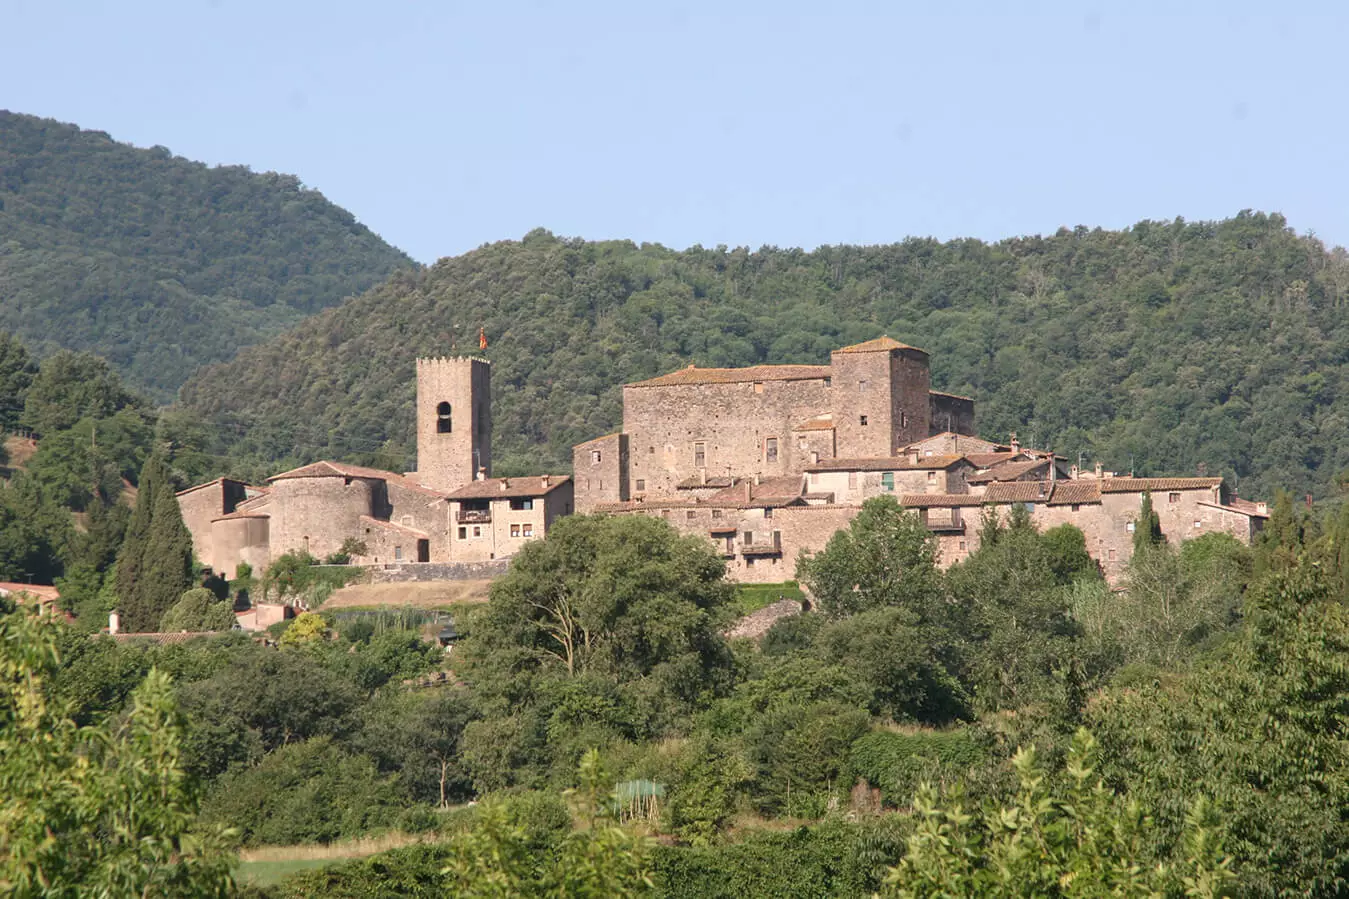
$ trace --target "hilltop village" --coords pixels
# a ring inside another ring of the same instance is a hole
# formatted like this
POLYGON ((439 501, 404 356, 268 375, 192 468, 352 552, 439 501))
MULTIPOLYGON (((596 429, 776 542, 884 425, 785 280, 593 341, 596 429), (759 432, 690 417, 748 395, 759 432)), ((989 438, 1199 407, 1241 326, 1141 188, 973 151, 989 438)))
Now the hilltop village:
POLYGON ((229 574, 243 561, 259 569, 284 552, 304 551, 319 558, 359 544, 353 564, 499 567, 527 541, 543 537, 556 518, 574 512, 660 516, 681 532, 704 537, 720 552, 734 581, 770 583, 792 579, 798 553, 819 551, 873 496, 890 495, 917 514, 938 539, 940 564, 951 565, 977 550, 980 515, 1024 506, 1041 529, 1069 523, 1084 531, 1088 550, 1108 579, 1117 579, 1132 555, 1132 534, 1145 492, 1150 494, 1164 534, 1175 543, 1217 530, 1249 544, 1269 514, 1265 504, 1234 497, 1219 477, 1131 477, 1096 469, 1085 472, 1049 452, 977 437, 973 399, 932 390, 927 352, 885 337, 833 351, 829 365, 764 365, 738 369, 687 368, 623 387, 623 430, 575 446, 573 474, 491 478, 490 362, 477 358, 417 360, 417 471, 402 474, 326 461, 274 475, 261 487, 222 478, 178 493, 183 515, 203 564, 229 574))

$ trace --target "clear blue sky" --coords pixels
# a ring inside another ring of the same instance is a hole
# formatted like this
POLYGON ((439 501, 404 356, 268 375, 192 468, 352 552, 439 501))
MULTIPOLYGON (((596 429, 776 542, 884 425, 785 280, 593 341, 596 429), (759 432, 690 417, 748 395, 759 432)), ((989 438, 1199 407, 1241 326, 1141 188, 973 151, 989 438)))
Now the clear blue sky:
POLYGON ((1246 208, 1283 212, 1298 231, 1314 231, 1329 244, 1349 243, 1349 179, 1345 179, 1349 14, 1328 3, 853 3, 443 2, 254 0, 0 0, 0 108, 58 118, 141 146, 162 145, 187 158, 294 173, 410 254, 425 262, 543 226, 562 235, 692 245, 803 246, 892 242, 911 235, 994 239, 1081 224, 1122 227, 1144 218, 1222 218, 1246 208))

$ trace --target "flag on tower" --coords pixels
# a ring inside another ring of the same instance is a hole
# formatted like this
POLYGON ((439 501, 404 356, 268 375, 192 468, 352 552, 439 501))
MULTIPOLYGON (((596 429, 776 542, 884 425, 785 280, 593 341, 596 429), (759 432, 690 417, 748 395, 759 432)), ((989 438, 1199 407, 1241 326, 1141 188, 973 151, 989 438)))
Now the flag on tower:
POLYGON ((487 349, 488 345, 488 341, 485 332, 485 328, 480 327, 479 340, 479 347, 483 350, 487 349))

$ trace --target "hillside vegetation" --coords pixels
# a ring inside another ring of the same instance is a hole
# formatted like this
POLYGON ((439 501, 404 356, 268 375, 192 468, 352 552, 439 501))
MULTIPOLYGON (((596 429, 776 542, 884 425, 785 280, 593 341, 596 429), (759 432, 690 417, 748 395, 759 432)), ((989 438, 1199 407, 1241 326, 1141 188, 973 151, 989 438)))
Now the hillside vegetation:
POLYGON ((253 344, 386 279, 395 270, 414 266, 411 260, 292 175, 253 173, 243 166, 211 167, 174 156, 166 148, 140 149, 113 141, 107 134, 0 110, 0 328, 19 335, 40 354, 61 347, 102 354, 133 383, 166 399, 200 364, 232 358, 238 347, 253 344))
POLYGON ((327 456, 375 459, 394 467, 411 461, 415 356, 473 350, 479 325, 488 330, 493 376, 496 456, 500 470, 566 468, 572 444, 614 430, 621 420, 620 384, 693 363, 706 366, 825 362, 832 348, 886 333, 931 351, 934 386, 976 397, 980 432, 1004 439, 1009 431, 1071 457, 1141 474, 1206 472, 1232 477, 1247 496, 1281 487, 1321 491, 1349 462, 1349 328, 1343 306, 1349 291, 1349 259, 1312 237, 1296 235, 1281 216, 1245 213, 1221 222, 1143 222, 1123 231, 1080 228, 993 243, 912 239, 889 246, 853 247, 671 250, 657 245, 560 239, 542 230, 441 262, 420 274, 406 273, 189 382, 181 395, 187 407, 223 424, 221 453, 275 464, 327 456))

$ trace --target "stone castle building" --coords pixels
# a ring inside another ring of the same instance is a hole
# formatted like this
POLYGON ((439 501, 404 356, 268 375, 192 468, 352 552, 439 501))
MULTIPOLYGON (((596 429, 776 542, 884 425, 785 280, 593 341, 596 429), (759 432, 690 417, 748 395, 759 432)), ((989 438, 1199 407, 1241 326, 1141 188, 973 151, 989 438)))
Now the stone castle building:
POLYGON ((528 540, 542 537, 555 518, 573 512, 573 484, 567 475, 490 478, 491 450, 490 362, 480 358, 417 359, 416 425, 418 470, 402 474, 325 460, 271 476, 266 486, 251 486, 224 477, 178 493, 179 504, 200 562, 230 577, 243 561, 259 572, 281 553, 304 551, 320 559, 341 551, 351 540, 363 544, 366 552, 351 559, 354 564, 474 563, 508 559, 528 540))
POLYGON ((985 508, 1007 514, 1015 504, 1025 506, 1041 529, 1069 522, 1084 531, 1088 550, 1112 580, 1120 574, 1132 554, 1132 532, 1144 492, 1150 492, 1164 532, 1173 542, 1220 530, 1248 544, 1267 516, 1264 505, 1233 498, 1220 478, 1133 478, 1102 471, 1078 472, 1052 453, 979 439, 974 432, 974 402, 969 398, 931 390, 928 353, 886 337, 833 351, 829 365, 765 365, 739 369, 685 369, 623 387, 623 430, 575 446, 573 472, 578 511, 661 516, 681 531, 706 537, 721 553, 734 580, 769 583, 793 578, 799 552, 821 550, 836 531, 846 528, 866 499, 887 493, 918 514, 938 539, 942 564, 955 563, 977 549, 979 520, 985 508))

